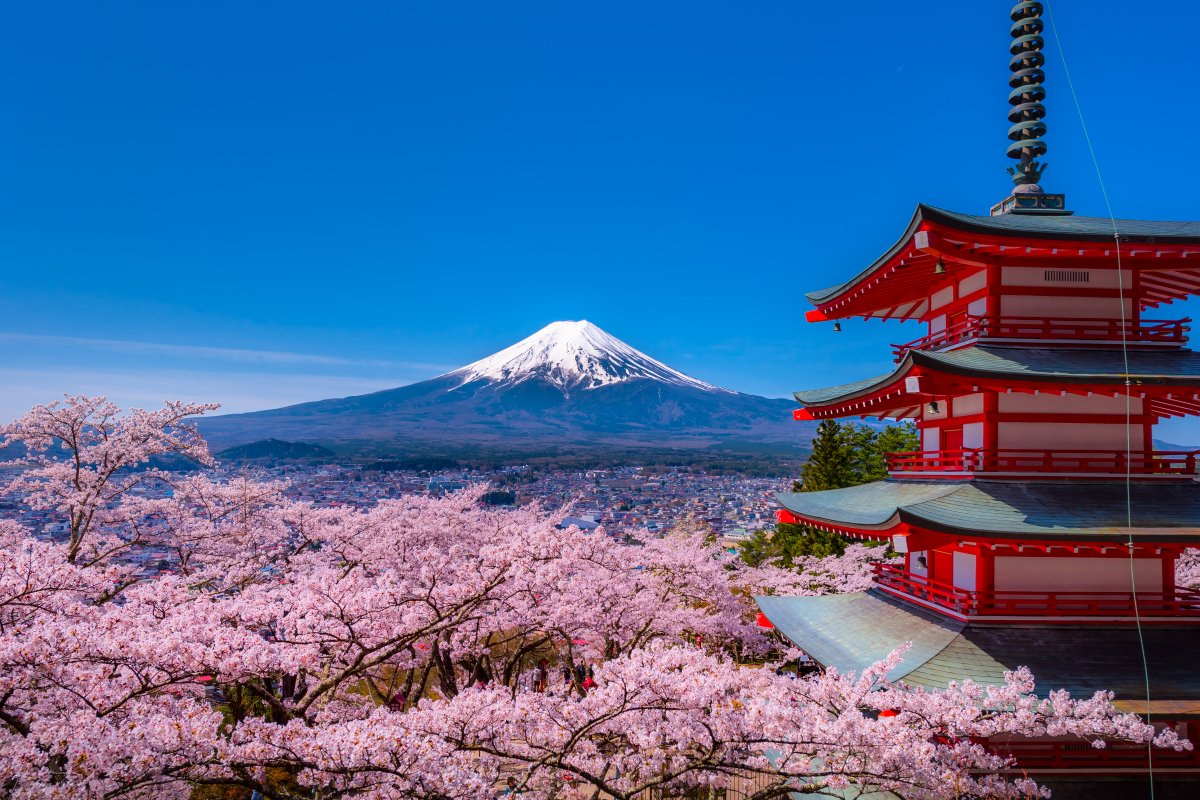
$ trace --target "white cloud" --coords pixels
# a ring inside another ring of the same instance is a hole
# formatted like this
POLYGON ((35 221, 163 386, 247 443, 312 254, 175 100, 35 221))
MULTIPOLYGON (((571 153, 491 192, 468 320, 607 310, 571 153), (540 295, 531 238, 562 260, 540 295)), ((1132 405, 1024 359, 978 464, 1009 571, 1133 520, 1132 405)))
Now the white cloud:
POLYGON ((0 332, 0 342, 18 344, 97 349, 126 354, 141 355, 160 355, 217 360, 232 362, 283 365, 304 365, 342 367, 367 367, 389 369, 410 369, 437 372, 450 371, 453 366, 401 361, 347 358, 320 354, 146 342, 108 339, 0 332))
POLYGON ((335 397, 363 394, 404 385, 412 381, 396 378, 365 378, 356 376, 168 370, 141 371, 131 370, 36 370, 0 369, 0 422, 17 418, 34 405, 59 400, 64 393, 106 396, 121 407, 154 408, 169 399, 221 403, 219 414, 258 410, 335 397))

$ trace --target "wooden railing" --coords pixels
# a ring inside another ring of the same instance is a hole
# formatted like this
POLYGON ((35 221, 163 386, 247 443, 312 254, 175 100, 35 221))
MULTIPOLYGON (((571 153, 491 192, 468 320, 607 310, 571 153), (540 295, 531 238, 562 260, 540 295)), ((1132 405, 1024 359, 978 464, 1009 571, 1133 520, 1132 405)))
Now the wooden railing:
MULTIPOLYGON (((1017 759, 1017 769, 1031 771, 1069 769, 1085 770, 1089 768, 1109 772, 1141 772, 1148 768, 1147 747, 1142 744, 1109 741, 1104 748, 1095 748, 1087 741, 1042 741, 1014 740, 1005 742, 983 741, 983 746, 990 751, 1003 756, 1009 756, 1017 759)), ((1192 768, 1200 766, 1200 748, 1187 751, 1176 751, 1155 747, 1153 754, 1155 769, 1192 768)))
POLYGON ((895 361, 899 361, 911 350, 940 350, 982 339, 1050 341, 1060 343, 1077 343, 1084 344, 1105 342, 1181 346, 1186 343, 1191 319, 1167 320, 1072 319, 1054 319, 968 316, 944 329, 906 343, 892 345, 895 361))
MULTIPOLYGON (((891 592, 927 602, 966 617, 1076 617, 1082 619, 1100 617, 1135 617, 1134 595, 1130 592, 1034 591, 973 591, 930 580, 891 564, 876 564, 874 568, 876 585, 891 592)), ((1170 592, 1137 592, 1136 615, 1146 618, 1200 618, 1200 592, 1187 589, 1177 589, 1170 592)))
POLYGON ((1095 474, 1114 475, 1166 475, 1193 476, 1196 472, 1198 451, 1161 451, 1143 452, 1011 449, 991 450, 965 448, 954 450, 915 451, 885 454, 889 473, 924 473, 936 477, 941 473, 1095 474))

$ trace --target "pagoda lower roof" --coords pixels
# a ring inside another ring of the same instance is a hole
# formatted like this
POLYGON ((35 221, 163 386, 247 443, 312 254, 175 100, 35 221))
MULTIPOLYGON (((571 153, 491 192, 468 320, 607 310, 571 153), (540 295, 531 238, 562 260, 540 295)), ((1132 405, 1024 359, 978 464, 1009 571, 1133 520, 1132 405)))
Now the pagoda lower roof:
MULTIPOLYGON (((865 592, 809 597, 757 596, 754 600, 777 630, 821 665, 843 671, 861 671, 899 647, 912 643, 901 664, 888 675, 891 680, 932 689, 945 689, 949 682, 970 679, 985 685, 1003 685, 1005 672, 1025 665, 1033 671, 1039 696, 1064 688, 1077 697, 1087 697, 1098 691, 1114 691, 1119 705, 1129 705, 1128 710, 1145 710, 1145 677, 1136 627, 978 626, 943 617, 873 590, 865 592)), ((1150 693, 1157 703, 1167 702, 1178 716, 1200 716, 1200 676, 1195 666, 1200 660, 1200 628, 1147 628, 1142 631, 1152 684, 1150 693)))
MULTIPOLYGON (((919 204, 903 236, 867 268, 843 283, 805 295, 829 319, 861 315, 918 319, 929 307, 920 303, 944 277, 934 275, 931 264, 942 257, 950 274, 961 266, 977 269, 980 263, 1004 263, 1022 257, 1104 261, 1115 257, 1114 222, 1107 217, 1015 214, 976 217, 919 204), (891 288, 878 302, 854 295, 880 281, 891 288)), ((1115 220, 1115 230, 1121 237, 1124 268, 1163 274, 1164 281, 1153 277, 1138 302, 1148 307, 1189 295, 1200 287, 1200 260, 1193 261, 1200 251, 1200 221, 1115 220)))
POLYGON ((915 370, 968 378, 1058 384, 1124 385, 1127 378, 1143 385, 1200 386, 1200 353, 1188 350, 1130 350, 1127 356, 1117 349, 1048 348, 1021 346, 974 345, 953 350, 940 352, 910 350, 892 372, 850 383, 826 388, 797 391, 794 396, 802 405, 831 405, 871 395, 895 385, 915 370))
POLYGON ((777 500, 785 509, 810 524, 844 530, 887 533, 901 525, 978 539, 1007 538, 1083 541, 1127 541, 1132 521, 1132 533, 1139 538, 1184 544, 1200 542, 1200 483, 1132 482, 1128 489, 1133 515, 1127 512, 1127 488, 1124 480, 1090 481, 1063 480, 1035 482, 988 480, 959 481, 901 480, 890 479, 851 487, 815 492, 777 494, 777 500))

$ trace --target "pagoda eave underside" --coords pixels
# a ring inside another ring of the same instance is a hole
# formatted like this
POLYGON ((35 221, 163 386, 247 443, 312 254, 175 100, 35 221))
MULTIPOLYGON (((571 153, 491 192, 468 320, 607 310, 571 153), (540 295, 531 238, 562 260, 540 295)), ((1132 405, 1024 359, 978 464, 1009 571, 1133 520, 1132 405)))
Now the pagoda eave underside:
POLYGON ((901 419, 919 418, 922 405, 941 398, 981 392, 1123 397, 1144 400, 1145 414, 1154 417, 1174 417, 1200 414, 1200 356, 1190 351, 1130 355, 1129 371, 1103 372, 1099 369, 1125 366, 1111 362, 1123 357, 1119 352, 1079 351, 1056 351, 1060 362, 1042 368, 1028 349, 975 346, 942 353, 910 351, 893 372, 850 384, 794 393, 809 419, 830 419, 850 416, 901 419))
MULTIPOLYGON (((807 295, 816 308, 807 318, 816 321, 855 317, 927 321, 931 313, 929 298, 940 289, 986 267, 1035 265, 1040 267, 1053 265, 1065 269, 1116 268, 1117 245, 1111 234, 1104 236, 1065 233, 1062 237, 1053 237, 1046 231, 984 231, 954 224, 964 217, 921 206, 902 239, 862 273, 844 284, 807 295), (934 269, 940 259, 945 271, 934 269)), ((1133 294, 1141 308, 1155 307, 1200 292, 1200 223, 1178 223, 1197 227, 1196 236, 1129 236, 1120 249, 1121 267, 1137 274, 1133 294)), ((1065 291, 1090 291, 1075 286, 1065 291)))
POLYGON ((1200 545, 1200 486, 1194 483, 1138 483, 1128 488, 1134 509, 1131 518, 1126 506, 1126 487, 1123 481, 1070 480, 1024 483, 977 479, 973 481, 904 481, 891 479, 863 485, 820 492, 778 494, 777 501, 797 522, 861 539, 881 539, 897 536, 913 536, 911 549, 925 549, 915 542, 946 537, 992 547, 1065 545, 1071 547, 1124 548, 1131 535, 1140 546, 1173 550, 1200 545))

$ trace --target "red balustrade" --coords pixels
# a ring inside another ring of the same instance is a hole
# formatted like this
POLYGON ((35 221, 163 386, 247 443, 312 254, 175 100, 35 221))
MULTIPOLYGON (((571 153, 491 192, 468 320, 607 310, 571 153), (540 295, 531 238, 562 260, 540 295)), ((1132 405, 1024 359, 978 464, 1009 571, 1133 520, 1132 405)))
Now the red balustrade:
POLYGON ((1169 320, 1053 319, 968 316, 944 329, 906 343, 892 345, 894 357, 898 362, 911 350, 941 350, 983 339, 1006 340, 1028 340, 1040 342, 1094 344, 1103 342, 1181 346, 1186 343, 1191 318, 1169 320))
MULTIPOLYGON (((1014 740, 1001 742, 988 740, 981 743, 991 752, 1015 758, 1018 770, 1041 771, 1067 768, 1082 769, 1103 769, 1107 772, 1140 772, 1146 770, 1149 762, 1146 745, 1123 742, 1106 742, 1105 748, 1094 748, 1090 742, 1065 740, 1047 741, 1014 740)), ((1154 767, 1164 769, 1194 767, 1200 763, 1200 750, 1178 751, 1156 748, 1153 753, 1154 767)))
MULTIPOLYGON (((1135 617, 1135 597, 1132 592, 1028 591, 973 591, 926 579, 894 565, 876 564, 874 568, 876 585, 891 592, 927 602, 965 617, 1069 617, 1085 619, 1091 617, 1135 617)), ((1145 618, 1200 618, 1200 592, 1187 589, 1177 589, 1170 592, 1138 592, 1136 598, 1136 615, 1145 618)))
POLYGON ((962 449, 889 453, 885 454, 889 474, 903 473, 912 478, 919 473, 937 477, 942 473, 961 473, 965 474, 988 473, 1046 474, 1165 475, 1192 476, 1196 474, 1196 451, 1157 451, 1147 452, 1013 449, 993 450, 966 448, 962 449))

